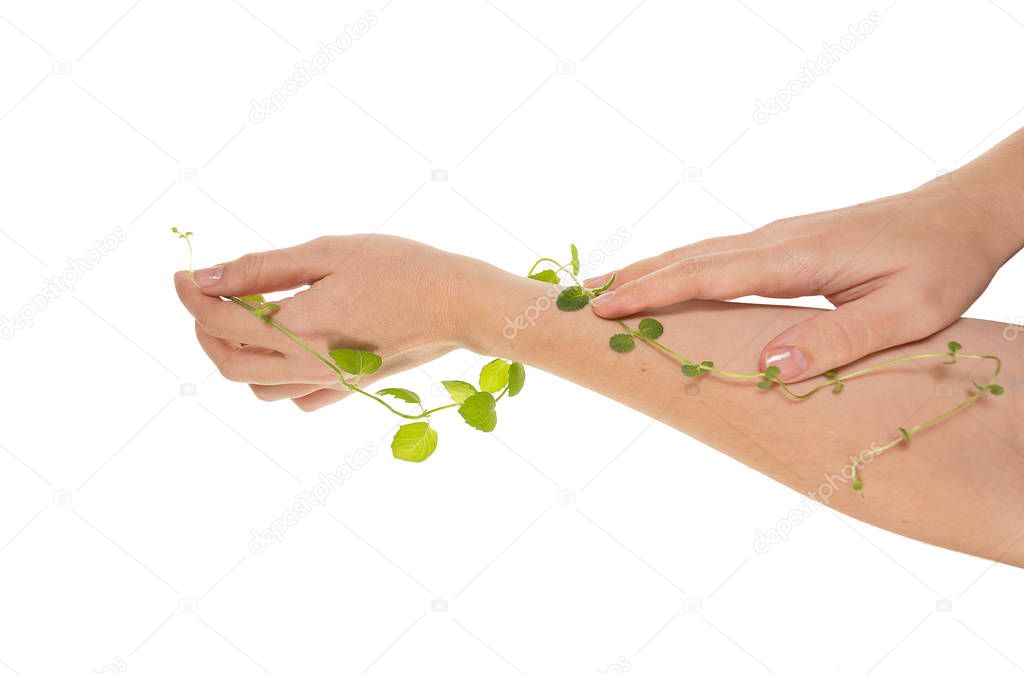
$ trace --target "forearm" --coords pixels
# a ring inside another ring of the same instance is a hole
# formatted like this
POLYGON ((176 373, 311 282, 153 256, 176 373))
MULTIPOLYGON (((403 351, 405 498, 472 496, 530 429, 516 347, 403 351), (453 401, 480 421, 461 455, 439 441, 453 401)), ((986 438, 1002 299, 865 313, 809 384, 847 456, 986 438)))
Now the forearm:
POLYGON ((1020 129, 973 161, 945 176, 938 177, 933 183, 941 183, 945 181, 971 202, 978 209, 986 213, 988 221, 978 235, 990 237, 996 244, 997 263, 1001 264, 1019 252, 1024 244, 1024 129, 1020 129))
MULTIPOLYGON (((1018 346, 1002 337, 1003 325, 964 319, 929 340, 877 355, 843 369, 849 370, 905 354, 945 351, 948 340, 961 341, 965 353, 994 354, 1004 361, 1001 379, 1007 393, 1001 397, 985 396, 964 411, 914 437, 910 445, 899 444, 863 468, 865 499, 852 490, 846 469, 854 455, 957 404, 975 391, 971 381, 986 382, 991 373, 991 361, 964 361, 952 367, 936 359, 903 363, 850 382, 839 396, 825 392, 803 401, 789 400, 776 389, 760 391, 752 383, 707 376, 695 380, 682 377, 678 363, 644 343, 626 355, 610 350, 607 339, 622 328, 587 311, 569 313, 556 310, 548 285, 497 273, 478 294, 487 301, 469 304, 475 313, 471 348, 525 362, 602 393, 697 438, 802 493, 809 494, 850 515, 916 539, 1024 566, 1024 467, 1022 383, 1024 367, 1018 346)), ((769 336, 805 318, 815 310, 694 301, 652 314, 666 326, 662 342, 689 359, 714 361, 717 367, 742 372, 756 372, 760 344, 769 336)))

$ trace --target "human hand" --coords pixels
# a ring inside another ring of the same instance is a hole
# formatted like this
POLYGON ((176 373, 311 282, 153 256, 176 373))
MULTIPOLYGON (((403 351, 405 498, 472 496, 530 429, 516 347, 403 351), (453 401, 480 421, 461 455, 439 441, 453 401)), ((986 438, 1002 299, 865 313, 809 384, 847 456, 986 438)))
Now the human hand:
POLYGON ((460 293, 471 278, 477 281, 503 272, 483 263, 405 239, 381 235, 325 236, 292 248, 250 254, 220 266, 175 274, 175 285, 181 301, 196 319, 196 334, 201 346, 227 379, 248 383, 257 397, 265 401, 292 399, 302 410, 311 411, 340 400, 349 393, 332 371, 284 334, 223 297, 259 294, 310 286, 291 297, 274 302, 281 306, 273 317, 321 353, 341 346, 376 352, 384 358, 382 369, 362 379, 364 383, 417 366, 464 345, 460 293))
MULTIPOLYGON (((798 381, 830 370, 882 349, 925 338, 955 321, 982 293, 1000 266, 1020 248, 1021 240, 989 207, 993 202, 972 197, 971 182, 948 176, 906 193, 842 209, 779 220, 750 233, 701 241, 636 263, 618 271, 614 287, 590 303, 600 317, 615 318, 691 299, 732 299, 748 295, 785 298, 824 295, 836 308, 786 329, 767 344, 761 354, 762 367, 779 366, 783 381, 798 381)), ((586 282, 594 288, 607 281, 608 275, 586 282)))

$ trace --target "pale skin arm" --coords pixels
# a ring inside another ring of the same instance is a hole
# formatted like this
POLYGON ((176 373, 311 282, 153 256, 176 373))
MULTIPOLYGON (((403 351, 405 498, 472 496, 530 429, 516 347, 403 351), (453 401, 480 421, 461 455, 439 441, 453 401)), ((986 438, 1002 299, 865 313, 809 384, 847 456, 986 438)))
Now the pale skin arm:
MULTIPOLYGON (((521 361, 586 386, 684 432, 801 492, 817 495, 842 512, 912 538, 1024 567, 1024 360, 1019 343, 1005 340, 1002 324, 962 319, 932 338, 863 360, 869 363, 904 353, 944 352, 949 340, 962 342, 965 353, 992 354, 1003 359, 1004 396, 984 398, 964 412, 915 436, 911 445, 897 445, 862 470, 865 498, 858 496, 842 476, 851 456, 911 425, 937 414, 973 393, 972 381, 986 382, 991 372, 989 363, 945 366, 934 360, 900 365, 851 382, 840 396, 826 392, 796 403, 771 390, 704 377, 698 395, 689 395, 677 364, 642 343, 630 354, 614 353, 607 339, 621 328, 587 310, 567 314, 551 307, 531 326, 511 336, 506 323, 533 306, 551 305, 550 285, 518 277, 480 262, 401 239, 380 236, 326 237, 290 249, 246 256, 218 270, 175 275, 179 297, 197 320, 197 337, 228 379, 250 383, 263 400, 291 400, 309 412, 346 397, 323 364, 238 306, 216 297, 312 286, 282 303, 277 319, 322 352, 338 346, 371 349, 383 355, 385 367, 361 383, 368 384, 459 347, 521 361), (937 395, 937 384, 950 383, 953 396, 937 395), (819 491, 831 475, 835 489, 819 491)), ((652 312, 666 326, 662 343, 695 360, 710 360, 733 371, 756 372, 762 337, 806 319, 815 310, 709 302, 692 302, 652 312)), ((516 413, 530 414, 526 397, 516 413)), ((361 399, 350 404, 373 405, 361 399)))
MULTIPOLYGON (((942 365, 940 359, 900 364, 848 384, 840 396, 824 391, 805 401, 792 401, 775 390, 760 391, 750 384, 705 377, 696 389, 692 379, 683 378, 675 361, 645 344, 621 355, 607 347, 607 339, 621 328, 584 311, 568 314, 552 309, 510 340, 501 335, 492 319, 490 332, 477 348, 531 364, 604 394, 704 442, 772 478, 856 518, 921 541, 1024 567, 1024 362, 1019 345, 1003 338, 1004 324, 963 318, 931 338, 866 358, 847 367, 847 371, 902 355, 944 351, 949 340, 961 341, 967 351, 997 355, 1003 360, 1004 396, 983 398, 956 416, 915 436, 910 446, 899 444, 863 467, 864 499, 851 489, 848 470, 851 455, 890 439, 900 426, 909 427, 944 411, 974 393, 973 381, 985 383, 993 369, 989 362, 965 361, 955 366, 942 365)), ((661 342, 694 360, 710 360, 733 371, 756 372, 762 339, 818 313, 810 309, 697 301, 649 313, 666 326, 661 342)), ((531 301, 537 290, 522 282, 505 285, 508 302, 502 310, 513 316, 531 301)), ((815 384, 809 381, 793 388, 801 391, 815 384)))
MULTIPOLYGON (((777 220, 750 232, 696 242, 632 264, 617 271, 614 287, 591 305, 594 313, 610 319, 692 299, 726 300, 751 295, 782 298, 821 295, 838 308, 761 336, 761 363, 779 367, 784 381, 799 381, 846 364, 877 351, 922 339, 953 323, 978 298, 1000 267, 1024 246, 1024 133, 1021 129, 972 162, 909 191, 849 207, 777 220)), ((600 286, 605 276, 590 282, 600 286)))

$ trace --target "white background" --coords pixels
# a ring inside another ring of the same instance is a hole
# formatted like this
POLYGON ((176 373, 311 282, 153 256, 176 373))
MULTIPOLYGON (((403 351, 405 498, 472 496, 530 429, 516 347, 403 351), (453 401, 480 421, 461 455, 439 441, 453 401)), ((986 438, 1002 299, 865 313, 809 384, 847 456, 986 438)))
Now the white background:
MULTIPOLYGON (((194 341, 191 321, 174 295, 170 274, 185 265, 185 250, 167 231, 172 224, 194 230, 200 265, 332 233, 376 231, 413 237, 523 273, 537 255, 563 256, 571 240, 589 257, 623 227, 629 238, 596 272, 706 236, 738 232, 783 216, 838 206, 908 189, 970 159, 1024 123, 1024 9, 1019 2, 669 2, 317 2, 125 0, 101 3, 0 2, 0 244, 3 317, 30 314, 32 323, 0 342, 4 405, 0 427, 0 672, 370 672, 965 671, 1003 672, 1024 669, 1021 571, 909 541, 820 509, 804 514, 800 496, 668 428, 570 384, 530 370, 524 395, 504 406, 496 433, 481 435, 453 417, 439 421, 441 447, 424 465, 403 464, 390 458, 391 417, 356 399, 308 416, 287 403, 262 404, 243 386, 222 381, 194 341), (379 18, 368 33, 258 125, 250 119, 251 100, 268 97, 307 59, 369 10, 379 18), (763 125, 753 119, 756 101, 768 99, 873 10, 882 24, 763 125), (250 532, 271 526, 304 490, 362 450, 378 453, 260 555, 250 551, 250 532), (38 299, 48 282, 108 235, 124 238, 57 295, 38 299), (759 534, 776 527, 788 541, 755 550, 759 534)), ((970 314, 1003 322, 1019 317, 1020 260, 1005 268, 970 314)), ((484 362, 457 352, 393 381, 423 392, 484 362)))

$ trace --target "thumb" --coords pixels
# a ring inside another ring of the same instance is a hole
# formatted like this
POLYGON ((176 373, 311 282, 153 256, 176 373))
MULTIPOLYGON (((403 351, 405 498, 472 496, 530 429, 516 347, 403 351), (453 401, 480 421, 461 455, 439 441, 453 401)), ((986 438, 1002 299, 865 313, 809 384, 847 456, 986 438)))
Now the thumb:
POLYGON ((317 239, 295 247, 247 254, 233 261, 198 270, 193 273, 193 280, 205 295, 238 296, 291 289, 311 284, 333 271, 329 243, 326 239, 317 239))
POLYGON ((780 370, 779 378, 787 383, 803 380, 840 367, 881 350, 927 337, 944 326, 936 324, 919 309, 908 309, 905 301, 891 293, 877 293, 843 305, 831 311, 819 312, 813 317, 792 326, 781 333, 763 349, 761 356, 762 367, 777 366, 780 370))
POLYGON ((773 262, 776 250, 742 249, 690 257, 681 259, 600 295, 591 302, 593 310, 597 315, 606 318, 618 318, 646 310, 693 299, 724 300, 749 295, 777 296, 789 293, 798 276, 785 274, 785 265, 773 262))

